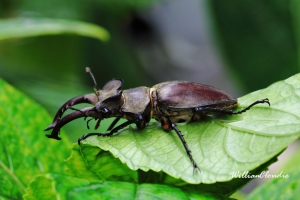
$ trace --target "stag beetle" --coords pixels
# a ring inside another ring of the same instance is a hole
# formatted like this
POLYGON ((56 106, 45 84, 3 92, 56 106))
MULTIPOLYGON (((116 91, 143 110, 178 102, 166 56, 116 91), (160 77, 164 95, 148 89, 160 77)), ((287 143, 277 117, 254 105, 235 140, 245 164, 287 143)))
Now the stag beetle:
POLYGON ((160 122, 162 129, 166 131, 173 130, 176 132, 184 147, 187 154, 193 165, 194 169, 199 169, 183 136, 175 124, 182 122, 196 121, 202 118, 208 114, 221 113, 232 115, 235 114, 240 114, 248 110, 254 105, 265 103, 270 104, 267 98, 256 101, 247 107, 239 111, 233 111, 232 108, 238 105, 237 99, 211 86, 191 82, 181 81, 174 81, 159 83, 151 88, 145 87, 139 87, 126 90, 121 90, 123 83, 123 79, 114 79, 106 83, 100 91, 96 89, 97 84, 93 75, 90 69, 86 67, 86 72, 91 75, 95 85, 94 87, 95 93, 82 95, 74 98, 66 102, 58 111, 54 119, 52 124, 45 128, 45 131, 53 129, 51 135, 45 135, 49 138, 60 140, 58 136, 61 128, 66 124, 75 119, 83 117, 90 117, 96 120, 95 130, 99 127, 101 119, 115 117, 115 119, 108 128, 109 133, 89 133, 84 135, 78 139, 78 145, 83 140, 92 135, 103 136, 110 136, 127 126, 134 123, 139 129, 143 129, 152 117, 160 122), (91 107, 86 107, 79 110, 71 106, 81 103, 89 103, 94 105, 91 107), (68 108, 76 111, 62 118, 63 114, 68 108), (118 126, 114 127, 121 118, 125 118, 127 121, 118 126))

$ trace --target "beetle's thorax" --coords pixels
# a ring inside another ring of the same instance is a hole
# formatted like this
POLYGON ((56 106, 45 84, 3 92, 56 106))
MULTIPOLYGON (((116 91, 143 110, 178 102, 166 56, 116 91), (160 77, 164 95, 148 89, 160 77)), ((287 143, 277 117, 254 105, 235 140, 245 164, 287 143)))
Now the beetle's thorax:
POLYGON ((129 89, 123 91, 123 96, 124 102, 121 107, 120 112, 124 113, 124 118, 128 119, 129 120, 134 119, 141 116, 148 119, 146 119, 147 122, 149 118, 150 119, 149 113, 150 105, 149 92, 150 88, 146 87, 138 87, 136 88, 129 89))

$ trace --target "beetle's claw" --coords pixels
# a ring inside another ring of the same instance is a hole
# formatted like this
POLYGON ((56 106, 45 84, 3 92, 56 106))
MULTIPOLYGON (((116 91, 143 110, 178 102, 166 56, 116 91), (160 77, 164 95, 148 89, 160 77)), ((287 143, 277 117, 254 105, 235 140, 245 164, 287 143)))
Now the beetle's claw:
POLYGON ((200 168, 196 165, 196 167, 194 164, 193 169, 193 173, 194 175, 198 173, 198 172, 201 173, 201 172, 200 168))
POLYGON ((49 138, 56 139, 57 140, 61 140, 61 138, 57 136, 59 135, 57 134, 58 135, 50 134, 45 135, 49 138))
POLYGON ((267 103, 270 107, 271 105, 268 98, 263 99, 259 100, 258 99, 257 103, 267 103))
POLYGON ((111 134, 112 133, 107 134, 95 133, 89 133, 85 134, 78 139, 78 143, 80 146, 81 141, 86 139, 87 138, 91 136, 110 136, 111 134))
POLYGON ((81 141, 85 139, 87 134, 84 135, 79 138, 78 139, 78 145, 81 145, 81 141))
POLYGON ((270 107, 271 105, 268 98, 266 98, 262 100, 262 103, 267 103, 270 107))
MULTIPOLYGON (((90 136, 92 135, 96 135, 95 134, 91 134, 87 133, 88 134, 85 134, 78 139, 78 144, 80 145, 82 140, 84 140, 90 136)), ((97 134, 97 133, 96 132, 96 134, 97 134)))

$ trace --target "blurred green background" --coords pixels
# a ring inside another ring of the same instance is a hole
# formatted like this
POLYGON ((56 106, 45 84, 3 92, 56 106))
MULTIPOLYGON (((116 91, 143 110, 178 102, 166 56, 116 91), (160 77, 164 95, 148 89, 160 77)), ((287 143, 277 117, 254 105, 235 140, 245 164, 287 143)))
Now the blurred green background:
MULTIPOLYGON (((31 97, 45 107, 53 117, 60 105, 68 100, 79 95, 93 92, 93 83, 90 77, 85 74, 84 67, 89 66, 92 70, 98 83, 98 88, 114 77, 124 79, 124 89, 144 85, 149 87, 160 82, 170 80, 186 80, 212 85, 238 97, 244 94, 266 87, 272 83, 281 80, 298 73, 299 69, 299 54, 300 2, 295 0, 274 0, 262 1, 256 0, 232 1, 202 0, 172 1, 144 0, 140 1, 100 0, 56 0, 50 1, 26 0, 0 0, 0 77, 31 97), (31 20, 48 19, 64 19, 90 23, 98 25, 107 30, 110 35, 110 39, 106 41, 99 40, 94 37, 82 37, 73 32, 52 34, 48 30, 31 37, 25 37, 24 26, 12 19, 22 19, 24 23, 31 20), (4 34, 8 30, 14 30, 12 34, 4 34)), ((88 132, 85 123, 82 119, 75 123, 71 123, 64 127, 70 138, 74 141, 84 133, 88 132)), ((108 122, 103 122, 100 131, 106 130, 108 122)), ((40 133, 45 134, 42 128, 40 133)))

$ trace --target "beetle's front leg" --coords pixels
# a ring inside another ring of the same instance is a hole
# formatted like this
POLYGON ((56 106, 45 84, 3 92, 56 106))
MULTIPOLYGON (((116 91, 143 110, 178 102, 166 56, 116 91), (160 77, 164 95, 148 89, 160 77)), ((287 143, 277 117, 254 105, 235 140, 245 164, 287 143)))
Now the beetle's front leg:
POLYGON ((122 124, 114 128, 108 133, 88 133, 84 135, 78 139, 78 143, 80 146, 81 141, 84 140, 89 137, 94 135, 99 136, 111 136, 115 133, 124 128, 133 123, 136 123, 133 121, 127 121, 122 124))
POLYGON ((84 135, 78 139, 78 143, 80 146, 81 141, 89 137, 94 135, 101 136, 111 136, 115 133, 124 128, 130 125, 131 124, 135 123, 137 126, 137 127, 141 129, 145 127, 145 121, 142 115, 138 115, 134 117, 133 118, 133 119, 127 121, 114 128, 113 129, 114 125, 121 119, 118 117, 116 118, 109 127, 109 128, 107 129, 111 131, 107 133, 89 133, 84 135))

